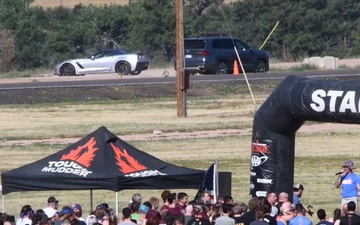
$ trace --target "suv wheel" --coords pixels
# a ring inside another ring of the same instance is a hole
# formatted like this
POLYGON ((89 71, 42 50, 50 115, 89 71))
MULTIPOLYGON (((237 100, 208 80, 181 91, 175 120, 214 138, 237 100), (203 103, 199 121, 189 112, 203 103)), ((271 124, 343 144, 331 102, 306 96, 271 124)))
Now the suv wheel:
POLYGON ((258 60, 256 68, 255 73, 266 73, 266 64, 264 60, 258 60))
POLYGON ((226 62, 224 61, 219 61, 217 65, 216 75, 217 74, 227 74, 228 72, 228 67, 226 62))

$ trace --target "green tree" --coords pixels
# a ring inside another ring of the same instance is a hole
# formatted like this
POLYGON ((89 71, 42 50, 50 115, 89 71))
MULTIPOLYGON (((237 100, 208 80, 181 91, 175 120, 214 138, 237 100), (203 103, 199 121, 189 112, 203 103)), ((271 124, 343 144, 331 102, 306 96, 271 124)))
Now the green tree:
POLYGON ((18 69, 31 69, 41 67, 47 64, 46 59, 42 56, 43 48, 46 39, 46 35, 44 31, 37 25, 36 20, 34 16, 30 14, 23 19, 19 21, 17 27, 15 31, 16 43, 16 64, 18 69))
POLYGON ((24 15, 27 15, 31 9, 30 4, 35 0, 1 0, 0 3, 0 26, 7 29, 12 30, 16 30, 19 23, 27 17, 24 18, 24 15))
POLYGON ((170 61, 174 54, 175 46, 175 26, 176 22, 175 13, 175 0, 138 0, 136 1, 132 1, 128 7, 129 11, 129 23, 130 27, 126 44, 131 51, 141 51, 149 54, 153 61, 158 61, 162 62, 166 61, 170 61))
POLYGON ((0 72, 6 72, 10 70, 11 68, 11 64, 13 60, 15 57, 15 38, 11 31, 9 30, 0 30, 0 41, 1 39, 0 46, 0 72))

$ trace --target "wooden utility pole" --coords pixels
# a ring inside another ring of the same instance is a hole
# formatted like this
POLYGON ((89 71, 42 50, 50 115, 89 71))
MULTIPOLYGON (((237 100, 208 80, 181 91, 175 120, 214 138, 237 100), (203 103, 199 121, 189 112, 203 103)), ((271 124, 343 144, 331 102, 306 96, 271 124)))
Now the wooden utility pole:
POLYGON ((183 0, 176 0, 176 62, 177 92, 177 116, 180 117, 186 117, 186 99, 185 101, 186 94, 186 90, 184 86, 184 51, 184 47, 183 24, 183 0))

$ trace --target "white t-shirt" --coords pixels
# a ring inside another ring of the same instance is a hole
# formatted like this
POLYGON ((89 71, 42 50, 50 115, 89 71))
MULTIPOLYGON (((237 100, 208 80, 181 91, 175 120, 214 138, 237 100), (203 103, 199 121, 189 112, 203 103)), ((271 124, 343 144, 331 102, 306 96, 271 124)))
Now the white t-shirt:
POLYGON ((54 209, 50 207, 47 207, 43 209, 44 213, 49 217, 47 218, 52 218, 55 214, 57 211, 54 209))
POLYGON ((28 218, 19 218, 16 223, 16 225, 32 225, 32 220, 31 220, 28 218))

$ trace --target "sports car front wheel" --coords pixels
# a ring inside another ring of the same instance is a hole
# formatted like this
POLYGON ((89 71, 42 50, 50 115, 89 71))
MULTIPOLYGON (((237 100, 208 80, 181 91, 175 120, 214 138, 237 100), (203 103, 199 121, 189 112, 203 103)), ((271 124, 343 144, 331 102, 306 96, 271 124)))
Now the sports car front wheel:
POLYGON ((68 63, 67 63, 63 65, 62 65, 60 69, 60 76, 74 76, 75 74, 75 70, 74 66, 68 63))
POLYGON ((120 75, 129 75, 131 71, 131 67, 129 63, 125 61, 122 61, 117 63, 115 69, 116 67, 116 72, 120 75))

